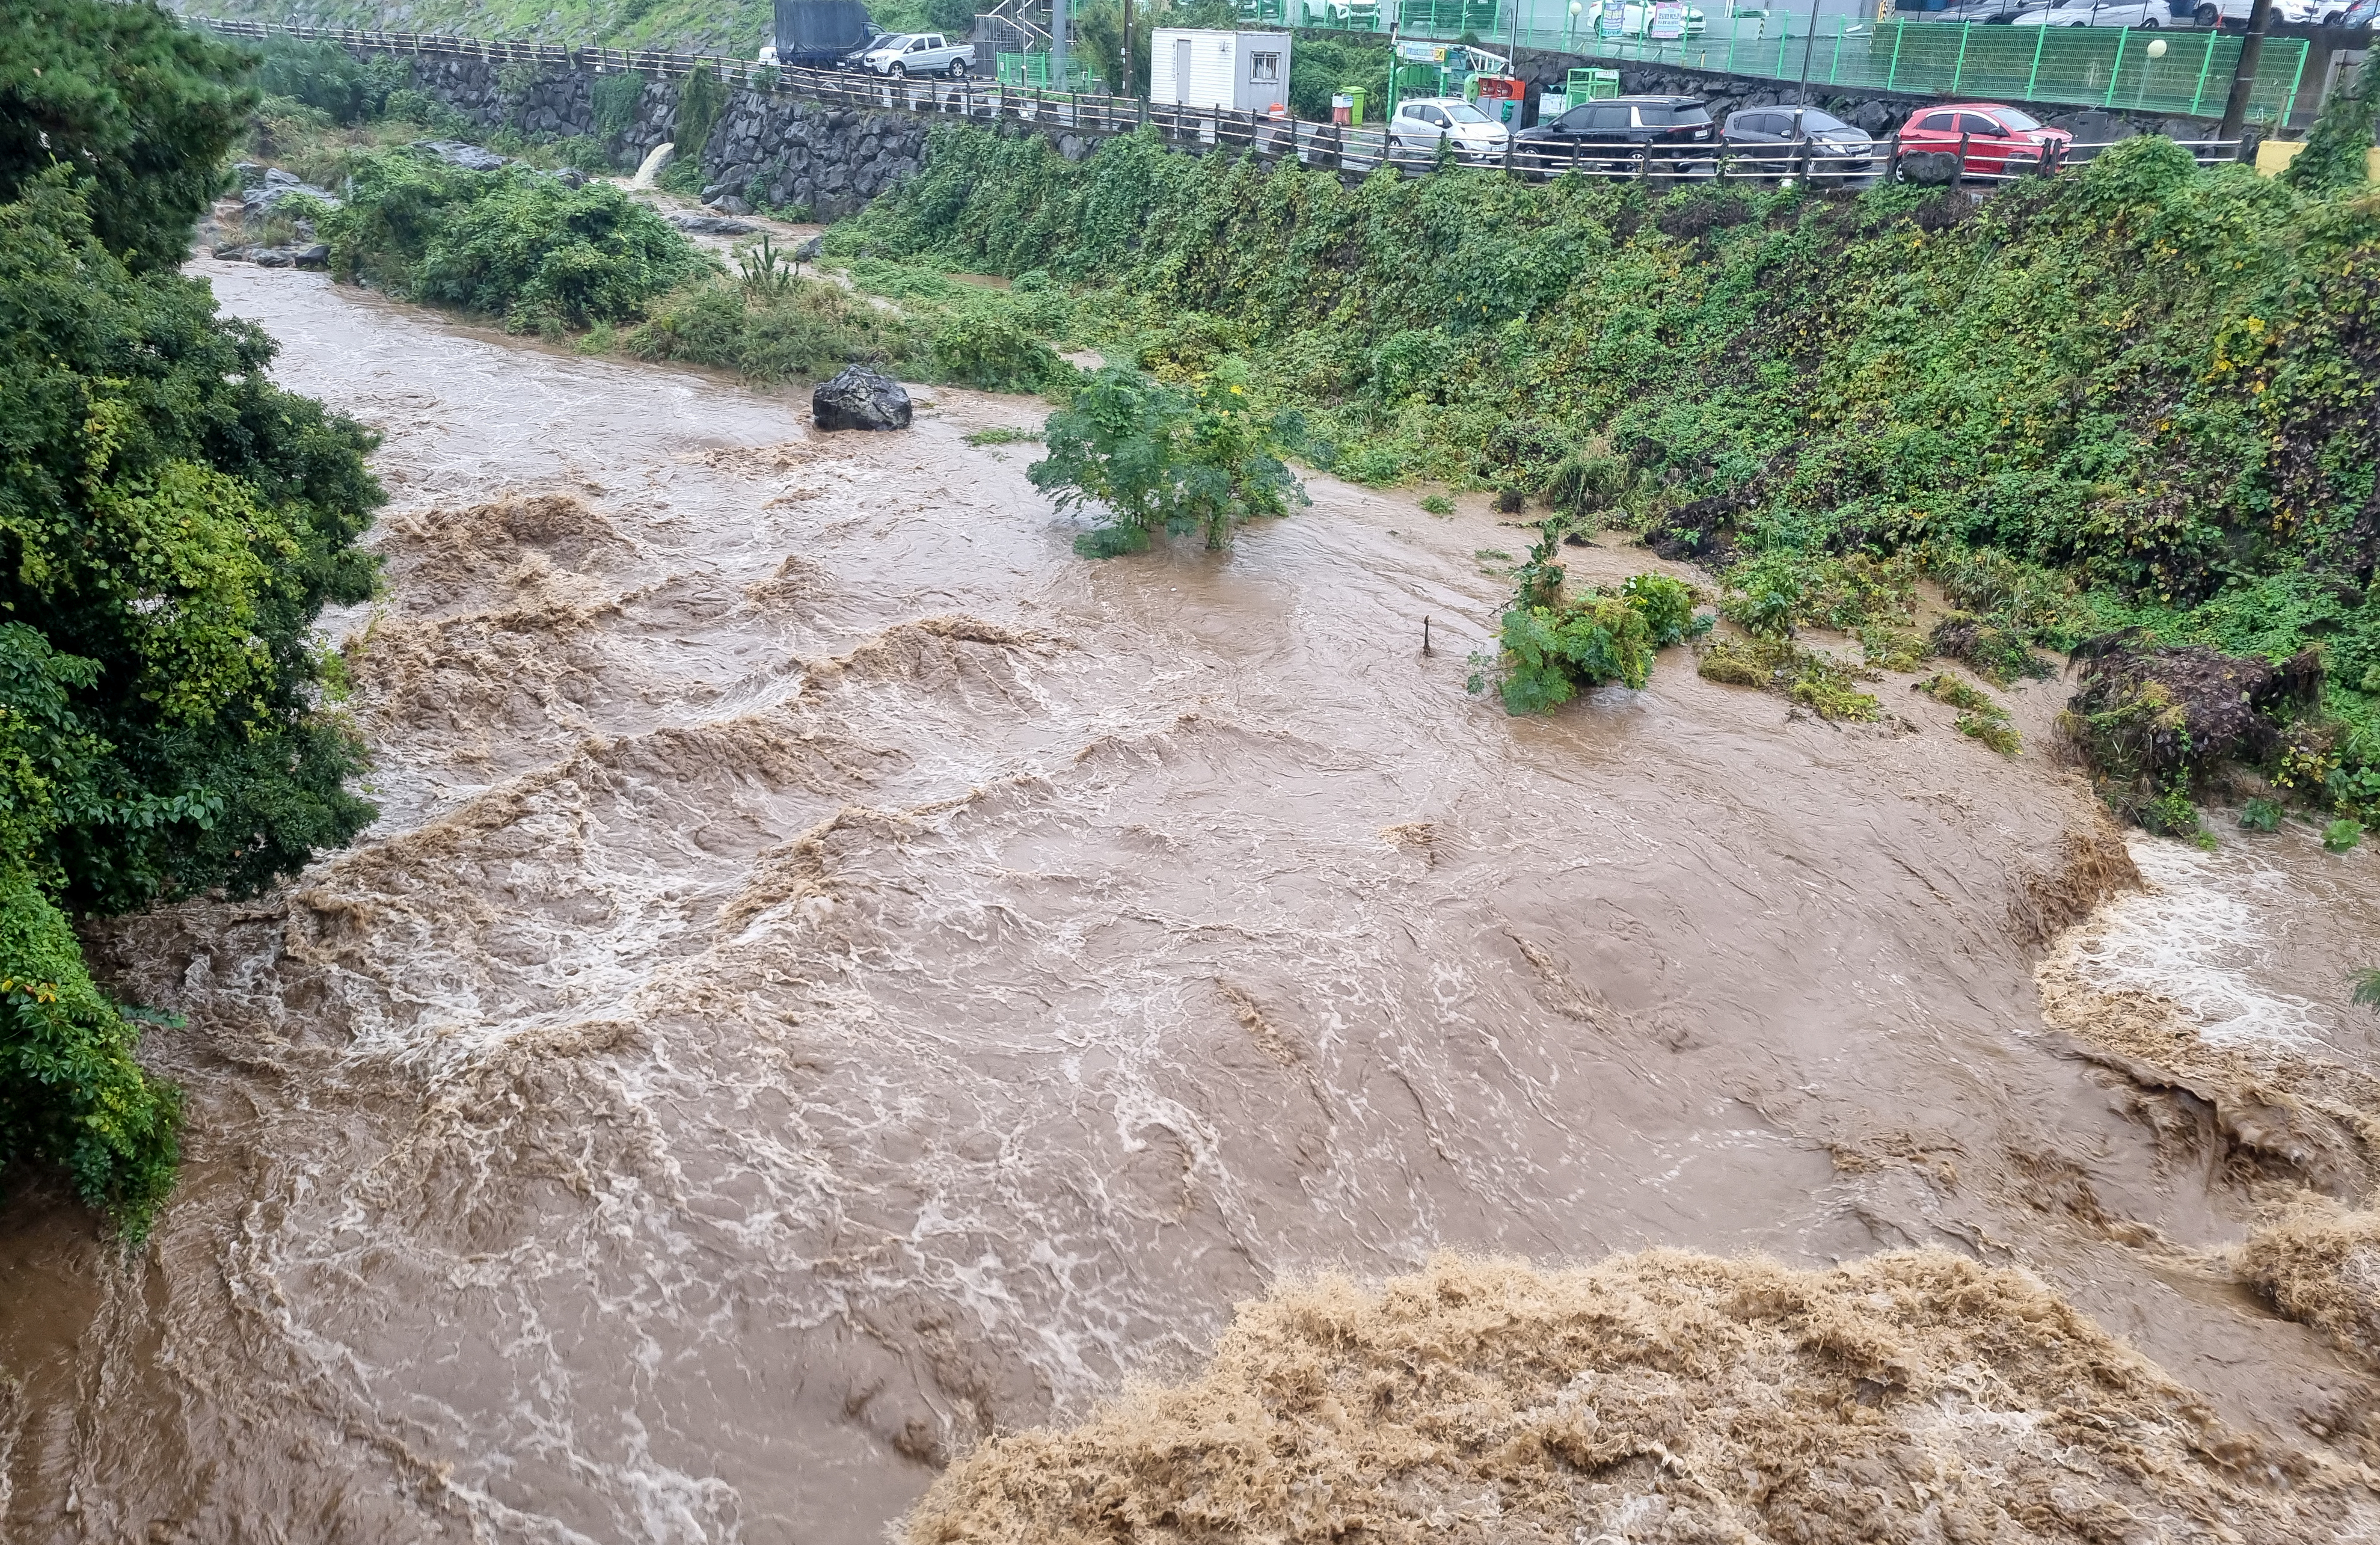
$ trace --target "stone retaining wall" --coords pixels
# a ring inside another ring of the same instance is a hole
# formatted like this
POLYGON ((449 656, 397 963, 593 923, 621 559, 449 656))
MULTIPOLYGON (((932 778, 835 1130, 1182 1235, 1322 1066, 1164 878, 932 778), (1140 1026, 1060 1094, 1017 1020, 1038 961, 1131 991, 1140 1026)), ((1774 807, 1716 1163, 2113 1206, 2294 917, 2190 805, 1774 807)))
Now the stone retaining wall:
MULTIPOLYGON (((732 90, 702 148, 701 168, 705 198, 751 206, 799 207, 821 220, 845 217, 919 168, 923 156, 927 122, 905 113, 868 113, 738 88, 732 90)), ((401 55, 409 59, 414 85, 486 131, 507 127, 524 134, 566 139, 598 137, 592 69, 534 69, 466 58, 401 55)), ((655 145, 674 141, 680 81, 649 79, 625 128, 601 140, 606 159, 618 170, 632 170, 655 145)))

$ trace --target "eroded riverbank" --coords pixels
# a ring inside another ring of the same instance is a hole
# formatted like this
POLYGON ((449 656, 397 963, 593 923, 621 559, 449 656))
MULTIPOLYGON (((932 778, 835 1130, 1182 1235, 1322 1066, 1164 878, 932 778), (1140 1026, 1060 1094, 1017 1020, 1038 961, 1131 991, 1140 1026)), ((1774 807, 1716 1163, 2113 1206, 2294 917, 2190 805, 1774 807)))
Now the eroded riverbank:
MULTIPOLYGON (((346 627, 383 821, 277 896, 128 918, 95 941, 124 991, 189 1016, 145 1053, 190 1091, 188 1175, 145 1259, 113 1273, 80 1214, 18 1198, 0 1237, 0 1364, 23 1381, 4 1415, 9 1538, 231 1538, 268 1517, 342 1539, 844 1540, 873 1538, 953 1453, 992 1429, 1082 1411, 1131 1373, 1181 1374, 1277 1272, 1396 1272, 1447 1247, 1576 1262, 1649 1244, 1768 1253, 1810 1267, 1927 1242, 2025 1267, 2246 1427, 2289 1439, 2370 1392, 2322 1340, 2174 1254, 2241 1236, 2239 1199, 2160 1146, 2124 1082, 2046 1033, 2034 979, 2041 947, 2122 876, 2086 790, 2045 754, 2057 685, 2012 695, 2034 750, 2011 762, 1948 730, 1950 712, 1897 688, 1917 730, 1831 727, 1664 657, 1646 693, 1607 692, 1548 722, 1511 720, 1462 687, 1507 584, 1477 554, 1524 548, 1526 533, 1318 480, 1312 511, 1245 533, 1237 551, 1087 564, 1022 474, 1031 447, 968 448, 967 429, 1027 421, 1036 405, 947 391, 908 436, 809 437, 791 399, 500 338, 299 275, 200 264, 225 302, 283 340, 282 377, 385 432, 387 602, 346 627)), ((2307 960, 2348 959, 2358 912, 2289 924, 2307 960)), ((2343 995, 2309 967, 2293 992, 2347 1034, 2343 995)), ((1590 578, 1656 566, 1638 550, 1565 551, 1590 578)))

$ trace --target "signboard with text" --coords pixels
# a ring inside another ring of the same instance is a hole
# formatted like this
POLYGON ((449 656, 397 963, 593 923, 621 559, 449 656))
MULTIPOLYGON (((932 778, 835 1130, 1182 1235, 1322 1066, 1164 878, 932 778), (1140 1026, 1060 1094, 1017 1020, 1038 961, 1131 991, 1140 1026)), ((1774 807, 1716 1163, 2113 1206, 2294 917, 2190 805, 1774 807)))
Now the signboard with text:
POLYGON ((1651 6, 1651 17, 1647 36, 1656 40, 1678 40, 1684 37, 1687 7, 1681 0, 1658 0, 1651 6))

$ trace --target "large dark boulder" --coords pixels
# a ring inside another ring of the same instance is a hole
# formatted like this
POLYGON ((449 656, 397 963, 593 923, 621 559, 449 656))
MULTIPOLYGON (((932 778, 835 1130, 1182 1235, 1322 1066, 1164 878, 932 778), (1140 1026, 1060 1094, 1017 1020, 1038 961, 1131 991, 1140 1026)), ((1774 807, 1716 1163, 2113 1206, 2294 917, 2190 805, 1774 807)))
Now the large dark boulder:
POLYGON ((1902 181, 1924 186, 1948 186, 1958 181, 1961 174, 1960 155, 1954 152, 1934 152, 1915 151, 1902 152, 1900 164, 1900 176, 1902 181))
POLYGON ((813 390, 813 424, 821 431, 858 430, 874 431, 905 429, 910 426, 912 411, 909 396, 897 381, 863 366, 852 365, 813 390))

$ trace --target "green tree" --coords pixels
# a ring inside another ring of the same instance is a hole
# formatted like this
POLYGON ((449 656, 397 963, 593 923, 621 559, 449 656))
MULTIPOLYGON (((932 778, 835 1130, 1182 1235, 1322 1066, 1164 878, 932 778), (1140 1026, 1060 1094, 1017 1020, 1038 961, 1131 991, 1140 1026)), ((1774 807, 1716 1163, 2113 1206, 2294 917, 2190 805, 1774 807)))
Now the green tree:
POLYGON ((382 495, 361 463, 370 433, 269 382, 272 343, 252 324, 218 318, 207 286, 167 272, 137 273, 99 240, 86 199, 63 166, 34 179, 0 210, 0 1164, 40 1159, 64 1166, 79 1193, 137 1235, 170 1183, 178 1097, 130 1062, 138 1028, 102 997, 82 968, 67 914, 110 913, 216 889, 249 894, 354 835, 374 812, 345 785, 365 763, 358 737, 325 700, 337 695, 336 663, 313 642, 312 625, 324 603, 368 599, 375 569, 353 545, 382 495))
POLYGON ((16 200, 47 167, 64 165, 90 180, 90 220, 98 238, 136 269, 175 267, 187 252, 190 227, 218 189, 222 162, 257 98, 240 82, 250 56, 180 22, 150 0, 10 0, 0 7, 0 201, 16 200))
POLYGON ((1296 426, 1286 415, 1265 413, 1255 403, 1245 365, 1228 359, 1209 376, 1181 391, 1114 365, 1087 379, 1066 409, 1050 416, 1043 434, 1050 455, 1027 468, 1034 485, 1052 493, 1062 508, 1105 507, 1111 524, 1077 540, 1077 550, 1097 557, 1145 548, 1153 533, 1202 534, 1208 549, 1227 547, 1237 526, 1249 518, 1284 515, 1309 501, 1281 456, 1296 426))

